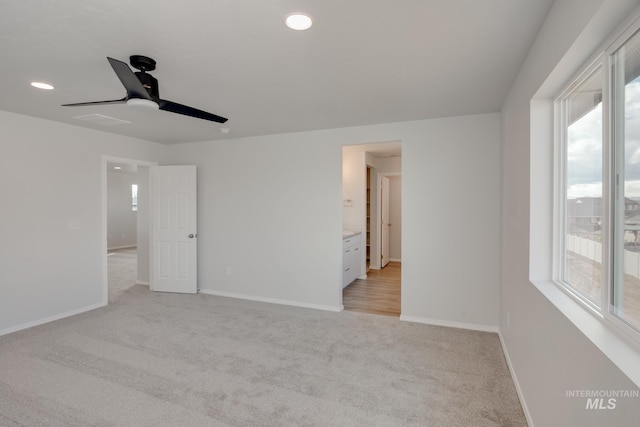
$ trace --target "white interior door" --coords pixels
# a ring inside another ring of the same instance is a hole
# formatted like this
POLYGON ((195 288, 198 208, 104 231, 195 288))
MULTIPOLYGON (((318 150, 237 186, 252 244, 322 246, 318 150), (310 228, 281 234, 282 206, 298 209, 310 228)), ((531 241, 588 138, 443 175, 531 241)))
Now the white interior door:
POLYGON ((389 224, 390 212, 389 201, 390 181, 388 177, 383 176, 380 181, 381 185, 380 191, 381 195, 380 203, 381 209, 381 268, 385 267, 388 264, 390 256, 390 228, 391 224, 389 224))
POLYGON ((152 276, 151 287, 152 291, 187 293, 197 293, 197 263, 196 166, 155 166, 150 168, 152 205, 152 276))

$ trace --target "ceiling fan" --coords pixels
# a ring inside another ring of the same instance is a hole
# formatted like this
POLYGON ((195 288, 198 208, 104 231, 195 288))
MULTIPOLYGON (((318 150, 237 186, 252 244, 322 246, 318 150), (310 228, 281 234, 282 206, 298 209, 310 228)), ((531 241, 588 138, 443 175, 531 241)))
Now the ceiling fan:
POLYGON ((220 123, 224 123, 229 119, 172 101, 164 100, 159 97, 158 80, 146 72, 156 69, 156 61, 143 55, 134 55, 130 57, 131 66, 139 70, 135 74, 126 63, 109 57, 107 59, 126 90, 127 94, 123 99, 65 104, 61 106, 80 106, 110 104, 126 104, 134 109, 149 110, 162 110, 220 123))

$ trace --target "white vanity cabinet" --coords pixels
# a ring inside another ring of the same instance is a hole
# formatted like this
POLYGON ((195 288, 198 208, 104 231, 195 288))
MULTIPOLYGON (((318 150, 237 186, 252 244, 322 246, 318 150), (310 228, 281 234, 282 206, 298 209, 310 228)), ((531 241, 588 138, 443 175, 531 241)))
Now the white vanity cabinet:
POLYGON ((361 233, 357 233, 344 236, 343 241, 342 266, 343 266, 343 288, 347 286, 352 282, 360 275, 361 261, 361 247, 362 237, 361 233))

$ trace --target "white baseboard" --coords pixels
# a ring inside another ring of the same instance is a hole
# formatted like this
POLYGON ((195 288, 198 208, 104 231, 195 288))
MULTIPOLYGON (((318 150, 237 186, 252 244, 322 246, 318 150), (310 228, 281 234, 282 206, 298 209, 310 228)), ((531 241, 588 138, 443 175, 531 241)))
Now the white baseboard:
POLYGON ((498 333, 499 331, 498 327, 494 326, 483 325, 467 323, 456 322, 425 318, 401 315, 400 320, 414 323, 418 323, 431 325, 457 328, 477 331, 486 332, 498 333))
POLYGON ((242 294, 214 291, 200 288, 199 293, 217 296, 233 298, 261 302, 298 307, 315 309, 334 312, 340 312, 344 310, 344 305, 336 306, 330 306, 313 304, 295 301, 261 297, 242 294))
POLYGON ((498 334, 508 367, 522 407, 527 422, 529 427, 534 427, 532 419, 525 400, 519 383, 517 377, 516 373, 512 365, 509 354, 502 335, 499 329, 498 334))
POLYGON ((401 259, 390 258, 389 261, 392 262, 401 262, 401 259))
POLYGON ((150 287, 150 282, 144 281, 142 281, 136 280, 135 284, 142 285, 150 287))
POLYGON ((48 323, 65 318, 106 306, 105 302, 89 306, 56 315, 19 325, 2 330, 0 330, 0 336, 37 326, 48 323))

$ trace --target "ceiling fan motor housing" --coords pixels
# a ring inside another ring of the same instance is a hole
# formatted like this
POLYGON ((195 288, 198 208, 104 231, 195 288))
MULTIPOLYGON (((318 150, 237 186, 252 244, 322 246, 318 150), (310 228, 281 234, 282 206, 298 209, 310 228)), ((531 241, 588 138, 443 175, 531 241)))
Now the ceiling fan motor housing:
POLYGON ((134 72, 149 94, 153 97, 159 98, 158 81, 153 77, 145 72, 155 70, 156 66, 156 61, 153 59, 143 55, 133 55, 129 57, 131 66, 141 71, 134 72))
POLYGON ((141 71, 151 71, 155 70, 156 66, 156 61, 146 56, 140 55, 131 55, 130 58, 130 64, 135 68, 141 71))
POLYGON ((158 81, 154 77, 149 74, 142 71, 134 72, 138 78, 147 91, 152 97, 159 98, 159 94, 158 81))

